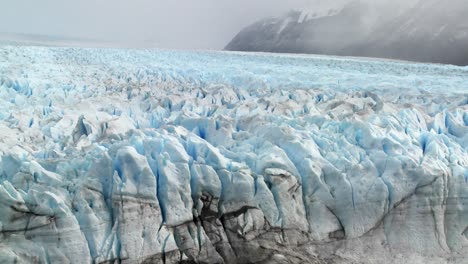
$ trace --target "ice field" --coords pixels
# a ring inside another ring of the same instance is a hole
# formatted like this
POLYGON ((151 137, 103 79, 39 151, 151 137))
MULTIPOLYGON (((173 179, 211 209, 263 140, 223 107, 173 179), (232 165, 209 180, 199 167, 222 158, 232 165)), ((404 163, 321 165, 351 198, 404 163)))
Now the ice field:
POLYGON ((413 63, 399 61, 304 55, 284 55, 191 51, 97 49, 0 46, 0 263, 113 263, 177 263, 181 261, 204 263, 319 263, 323 261, 371 263, 461 263, 467 258, 468 238, 468 67, 413 63))

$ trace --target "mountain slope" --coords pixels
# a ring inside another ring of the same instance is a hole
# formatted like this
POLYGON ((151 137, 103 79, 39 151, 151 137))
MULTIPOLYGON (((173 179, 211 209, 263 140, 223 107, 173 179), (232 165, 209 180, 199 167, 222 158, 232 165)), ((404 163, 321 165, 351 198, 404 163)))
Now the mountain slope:
POLYGON ((468 65, 468 18, 466 15, 468 12, 468 2, 461 0, 453 0, 449 2, 437 0, 423 1, 407 12, 389 23, 381 26, 367 39, 348 49, 344 53, 351 53, 356 55, 385 57, 430 62, 448 63, 462 65, 468 65))
POLYGON ((367 6, 360 3, 353 3, 338 12, 330 11, 330 15, 324 15, 310 19, 301 19, 301 12, 296 11, 292 11, 280 18, 271 18, 260 21, 248 27, 240 32, 226 47, 227 50, 256 51, 281 52, 294 53, 313 53, 328 54, 332 53, 336 50, 341 50, 351 43, 360 39, 367 33, 362 30, 364 26, 364 22, 361 18, 367 6), (347 41, 335 41, 339 39, 343 39, 347 41))
POLYGON ((255 51, 299 53, 310 53, 334 55, 363 56, 392 58, 428 62, 448 63, 460 65, 468 65, 468 19, 465 14, 468 13, 468 3, 461 0, 454 0, 449 3, 439 0, 420 1, 410 8, 403 11, 398 9, 398 5, 371 5, 360 1, 356 1, 344 6, 342 10, 331 15, 311 18, 305 20, 300 18, 301 12, 291 12, 280 18, 269 18, 256 23, 244 29, 226 46, 226 50, 255 51))

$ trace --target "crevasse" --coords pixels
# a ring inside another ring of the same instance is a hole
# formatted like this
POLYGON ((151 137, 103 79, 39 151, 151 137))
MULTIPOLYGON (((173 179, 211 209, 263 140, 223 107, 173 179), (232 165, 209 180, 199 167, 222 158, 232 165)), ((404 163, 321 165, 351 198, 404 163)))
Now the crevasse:
POLYGON ((431 64, 419 64, 396 61, 316 56, 173 51, 24 47, 2 46, 0 50, 0 263, 177 263, 182 261, 205 263, 321 263, 325 261, 371 263, 450 263, 465 260, 468 244, 468 184, 468 68, 431 64))

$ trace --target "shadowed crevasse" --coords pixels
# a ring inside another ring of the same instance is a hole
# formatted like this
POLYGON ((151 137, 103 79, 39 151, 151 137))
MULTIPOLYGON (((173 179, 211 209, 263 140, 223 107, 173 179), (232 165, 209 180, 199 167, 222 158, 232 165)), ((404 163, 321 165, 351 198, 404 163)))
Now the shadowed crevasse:
POLYGON ((468 69, 454 66, 345 58, 264 54, 29 47, 0 47, 0 263, 343 263, 415 263, 434 264, 467 262, 468 184, 468 121, 467 95, 468 69))

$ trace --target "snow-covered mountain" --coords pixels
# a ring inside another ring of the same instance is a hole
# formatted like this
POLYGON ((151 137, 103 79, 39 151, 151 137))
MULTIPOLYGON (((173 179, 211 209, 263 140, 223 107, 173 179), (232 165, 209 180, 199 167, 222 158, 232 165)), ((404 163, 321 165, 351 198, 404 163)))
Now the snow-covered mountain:
POLYGON ((346 47, 347 42, 355 42, 363 38, 367 33, 363 30, 365 22, 362 18, 367 5, 359 3, 352 3, 341 9, 331 9, 327 12, 323 11, 317 14, 310 12, 296 11, 292 11, 282 17, 262 20, 243 30, 226 46, 226 50, 257 51, 266 51, 294 53, 313 53, 326 54, 333 53, 334 50, 340 50, 346 47), (339 39, 347 40, 345 41, 335 41, 339 39))
POLYGON ((406 4, 404 9, 398 1, 392 3, 392 1, 371 3, 367 1, 353 1, 345 5, 340 9, 332 9, 328 15, 322 15, 314 17, 308 16, 304 19, 304 13, 308 14, 312 12, 294 11, 282 17, 264 19, 244 29, 226 46, 227 50, 280 52, 295 53, 308 53, 355 56, 381 57, 428 62, 433 62, 468 65, 468 19, 465 15, 468 11, 468 2, 461 0, 453 0, 449 1, 439 0, 422 1, 406 4))
POLYGON ((463 264, 468 256, 468 68, 378 60, 299 55, 99 49, 24 47, 0 46, 0 263, 386 263, 463 264))

